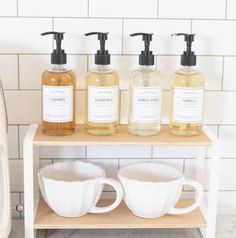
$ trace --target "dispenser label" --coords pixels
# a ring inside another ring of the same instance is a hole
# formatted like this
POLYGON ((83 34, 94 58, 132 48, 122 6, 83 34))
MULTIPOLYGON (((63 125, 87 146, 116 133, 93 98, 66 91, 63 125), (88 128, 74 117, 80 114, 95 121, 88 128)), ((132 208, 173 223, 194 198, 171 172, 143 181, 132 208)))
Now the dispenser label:
POLYGON ((101 123, 105 123, 114 122, 118 120, 118 95, 119 91, 118 86, 105 87, 89 86, 88 87, 88 121, 90 122, 101 123))
POLYGON ((161 88, 147 87, 133 87, 132 94, 132 118, 134 122, 143 123, 155 123, 160 121, 161 115, 161 88))
POLYGON ((202 87, 196 88, 192 88, 174 87, 173 92, 173 120, 174 122, 183 123, 199 123, 202 121, 203 115, 203 99, 204 91, 202 87))
POLYGON ((51 86, 43 85, 43 119, 44 121, 53 122, 69 122, 73 120, 73 86, 51 86))

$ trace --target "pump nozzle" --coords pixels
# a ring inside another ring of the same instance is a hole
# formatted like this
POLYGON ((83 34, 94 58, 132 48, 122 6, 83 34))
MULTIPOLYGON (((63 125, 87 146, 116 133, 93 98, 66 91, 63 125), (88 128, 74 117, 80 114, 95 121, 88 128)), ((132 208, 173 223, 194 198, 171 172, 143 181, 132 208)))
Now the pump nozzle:
POLYGON ((86 33, 85 36, 96 35, 98 35, 98 39, 100 42, 100 50, 97 50, 97 53, 95 55, 95 64, 106 65, 110 64, 110 55, 108 51, 108 50, 105 49, 105 43, 108 38, 108 32, 88 32, 90 33, 86 33))
POLYGON ((192 42, 194 41, 195 35, 196 34, 179 33, 175 33, 170 36, 184 36, 184 40, 186 41, 187 49, 185 50, 181 56, 181 65, 186 66, 192 66, 196 65, 196 56, 194 52, 192 50, 192 42))
POLYGON ((54 35, 54 39, 56 42, 56 49, 54 49, 52 54, 51 55, 51 63, 54 64, 66 64, 67 60, 67 56, 64 50, 62 49, 61 48, 61 43, 64 38, 64 33, 66 32, 58 32, 50 31, 52 32, 47 32, 41 33, 42 36, 49 35, 54 35))
POLYGON ((129 35, 132 37, 141 35, 144 42, 144 47, 145 45, 144 51, 141 51, 141 54, 139 56, 139 64, 142 65, 154 65, 154 56, 150 50, 149 48, 150 46, 150 41, 152 41, 152 37, 153 33, 134 33, 129 35))

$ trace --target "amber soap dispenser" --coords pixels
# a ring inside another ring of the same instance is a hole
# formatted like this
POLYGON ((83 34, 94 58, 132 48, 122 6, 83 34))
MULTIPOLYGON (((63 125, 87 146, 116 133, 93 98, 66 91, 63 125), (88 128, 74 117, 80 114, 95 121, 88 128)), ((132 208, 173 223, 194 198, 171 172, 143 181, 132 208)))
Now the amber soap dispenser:
POLYGON ((171 93, 172 97, 170 117, 170 132, 175 135, 180 136, 195 136, 200 134, 202 130, 203 118, 203 108, 204 86, 204 79, 200 71, 196 70, 196 56, 191 47, 194 40, 195 35, 193 34, 177 33, 172 36, 184 36, 185 41, 187 45, 187 49, 183 53, 181 56, 181 63, 182 67, 180 69, 173 73, 171 80, 171 93))
POLYGON ((54 49, 51 55, 51 59, 52 67, 44 72, 42 76, 42 129, 44 134, 51 135, 68 135, 73 133, 75 129, 75 98, 76 78, 74 72, 71 70, 66 68, 67 56, 65 52, 61 47, 61 43, 64 37, 64 32, 46 32, 41 34, 42 36, 49 35, 53 35, 56 42, 56 49, 54 49))
POLYGON ((100 48, 95 55, 95 63, 96 67, 90 70, 89 71, 86 76, 86 94, 85 103, 86 101, 85 109, 85 120, 87 132, 94 135, 113 135, 118 132, 119 122, 119 81, 118 74, 114 70, 109 67, 110 63, 110 56, 109 52, 105 48, 105 43, 108 37, 108 33, 98 32, 92 32, 85 34, 87 36, 96 35, 100 43, 100 48))

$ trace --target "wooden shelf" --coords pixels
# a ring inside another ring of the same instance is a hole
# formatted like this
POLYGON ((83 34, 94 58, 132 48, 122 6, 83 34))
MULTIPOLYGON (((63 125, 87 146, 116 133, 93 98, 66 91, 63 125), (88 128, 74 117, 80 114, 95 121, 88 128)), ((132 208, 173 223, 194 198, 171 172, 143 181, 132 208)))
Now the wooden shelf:
MULTIPOLYGON (((123 202, 121 203, 119 207, 112 211, 108 213, 100 214, 88 214, 85 216, 78 218, 67 218, 61 217, 55 214, 46 204, 42 198, 39 203, 34 225, 34 229, 113 229, 144 228, 195 228, 206 227, 206 222, 199 208, 190 213, 183 215, 166 215, 160 218, 154 219, 146 219, 137 217, 133 215, 123 202)), ((185 207, 194 202, 192 201, 194 200, 189 199, 185 200, 180 200, 177 206, 180 207, 185 207)), ((103 206, 112 202, 108 200, 102 200, 99 205, 103 206)))
POLYGON ((166 146, 211 146, 211 141, 209 137, 203 132, 201 135, 192 137, 182 137, 171 135, 167 125, 162 125, 161 133, 155 136, 143 137, 128 134, 127 125, 121 125, 120 129, 118 134, 113 136, 96 136, 88 134, 85 129, 83 125, 77 125, 75 133, 71 135, 65 136, 48 136, 43 134, 40 125, 38 128, 35 136, 33 141, 34 145, 43 146, 76 146, 95 145, 99 146, 108 145, 112 146, 131 145, 137 146, 138 145, 143 145, 166 146))

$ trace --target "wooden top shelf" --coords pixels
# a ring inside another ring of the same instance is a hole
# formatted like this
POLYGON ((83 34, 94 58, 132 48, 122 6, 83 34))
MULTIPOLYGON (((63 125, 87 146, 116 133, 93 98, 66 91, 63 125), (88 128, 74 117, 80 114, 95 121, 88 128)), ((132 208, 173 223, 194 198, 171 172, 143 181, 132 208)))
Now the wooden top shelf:
MULTIPOLYGON (((166 215, 160 218, 154 219, 147 219, 141 218, 134 216, 123 202, 121 203, 119 207, 112 211, 107 213, 101 214, 88 214, 82 217, 78 218, 67 218, 61 217, 55 214, 46 204, 43 200, 40 200, 35 220, 34 228, 37 229, 117 229, 140 228, 193 228, 206 227, 206 222, 204 218, 199 209, 194 210, 194 211, 187 214, 181 215, 166 215)), ((188 200, 180 200, 177 206, 180 207, 185 207, 194 202, 189 198, 188 200)), ((108 200, 102 200, 100 205, 103 206, 112 202, 108 200)))
POLYGON ((136 146, 141 145, 146 146, 150 145, 157 146, 211 146, 211 141, 204 131, 200 136, 188 137, 182 137, 171 135, 167 125, 162 125, 162 130, 158 135, 146 137, 135 136, 129 134, 127 129, 127 125, 120 125, 119 133, 113 136, 96 136, 88 134, 85 129, 83 125, 77 125, 75 133, 71 135, 65 136, 48 136, 43 134, 40 126, 38 126, 34 139, 34 145, 49 146, 84 146, 88 145, 99 146, 120 146, 131 145, 136 146))

